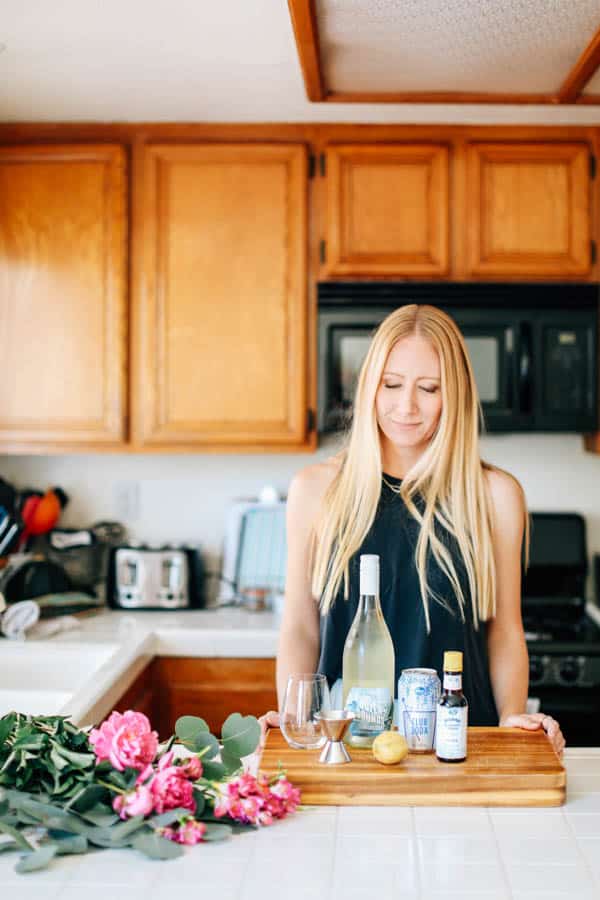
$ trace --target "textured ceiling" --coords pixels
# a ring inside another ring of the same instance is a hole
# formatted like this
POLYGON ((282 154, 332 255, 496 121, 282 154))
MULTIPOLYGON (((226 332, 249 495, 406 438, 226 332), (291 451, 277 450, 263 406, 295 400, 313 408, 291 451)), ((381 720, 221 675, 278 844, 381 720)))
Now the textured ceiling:
POLYGON ((327 88, 333 92, 460 91, 503 93, 552 93, 556 91, 600 25, 600 0, 424 0, 317 0, 316 5, 323 69, 327 88))
MULTIPOLYGON (((505 106, 385 104, 311 104, 307 99, 286 0, 31 0, 0 0, 0 43, 7 47, 0 55, 0 121, 302 121, 480 123, 600 123, 600 107, 505 106)), ((585 30, 583 20, 600 7, 600 0, 558 0, 543 7, 561 10, 560 21, 545 12, 542 27, 529 9, 542 9, 539 0, 518 4, 486 0, 471 3, 416 0, 408 7, 402 1, 383 3, 370 0, 371 17, 381 36, 392 10, 405 10, 399 18, 411 27, 410 85, 419 90, 439 79, 432 76, 441 71, 447 87, 450 70, 465 79, 468 90, 483 88, 481 72, 497 38, 505 58, 511 55, 503 16, 497 10, 525 11, 529 32, 517 45, 526 47, 529 60, 537 58, 545 43, 555 45, 569 58, 557 62, 553 83, 560 81, 571 62, 576 27, 585 30), (477 52, 477 74, 466 77, 468 59, 458 22, 467 17, 481 22, 481 39, 467 23, 464 28, 477 52), (418 22, 431 22, 427 27, 435 39, 435 47, 415 28, 418 22), (451 28, 452 49, 444 29, 451 28), (487 17, 496 24, 491 29, 484 24, 487 17)), ((368 71, 369 51, 364 47, 365 63, 344 45, 344 33, 351 41, 359 30, 354 16, 367 7, 352 0, 340 0, 337 5, 330 2, 331 14, 345 12, 345 21, 332 19, 338 59, 347 58, 346 71, 368 71)), ((398 52, 389 47, 385 52, 393 55, 398 72, 398 52)), ((514 56, 506 69, 517 65, 514 56)), ((539 78, 537 64, 531 71, 539 78)))

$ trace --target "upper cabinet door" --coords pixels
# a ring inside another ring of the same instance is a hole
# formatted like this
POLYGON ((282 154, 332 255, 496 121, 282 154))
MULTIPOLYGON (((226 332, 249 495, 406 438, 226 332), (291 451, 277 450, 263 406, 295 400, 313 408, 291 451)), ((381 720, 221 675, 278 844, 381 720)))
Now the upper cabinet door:
POLYGON ((395 144, 369 145, 334 145, 327 150, 327 235, 324 274, 329 276, 382 275, 425 277, 446 275, 449 265, 449 241, 448 148, 441 144, 395 144))
POLYGON ((474 276, 586 277, 591 270, 590 179, 589 171, 590 149, 585 143, 471 143, 467 149, 467 193, 466 197, 468 274, 474 276))
POLYGON ((126 191, 125 156, 121 146, 106 145, 0 146, 0 356, 3 374, 0 384, 0 440, 3 450, 74 448, 118 444, 125 438, 126 254, 126 191))
POLYGON ((301 447, 307 439, 307 319, 306 282, 307 174, 305 147, 294 144, 210 144, 194 145, 151 145, 145 149, 143 194, 140 206, 141 249, 134 310, 135 396, 135 442, 157 446, 202 447, 301 447))

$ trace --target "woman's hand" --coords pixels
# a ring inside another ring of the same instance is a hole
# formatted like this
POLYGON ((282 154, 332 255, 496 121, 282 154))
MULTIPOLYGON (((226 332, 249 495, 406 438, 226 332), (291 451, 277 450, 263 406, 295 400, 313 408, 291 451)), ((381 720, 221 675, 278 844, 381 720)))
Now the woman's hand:
POLYGON ((261 728, 261 736, 257 751, 262 751, 265 745, 267 732, 269 728, 280 726, 280 717, 278 712, 270 710, 258 718, 261 728))
POLYGON ((279 713, 275 711, 269 711, 259 717, 258 721, 261 727, 261 733, 259 743, 253 753, 247 756, 242 758, 243 767, 244 771, 257 777, 260 758, 265 745, 267 732, 270 727, 279 727, 279 713))
POLYGON ((551 742, 554 749, 559 756, 562 756, 566 742, 561 730, 558 722, 550 716, 542 713, 536 713, 534 714, 516 714, 507 716, 499 722, 501 727, 511 727, 522 728, 528 730, 536 730, 543 728, 551 742))

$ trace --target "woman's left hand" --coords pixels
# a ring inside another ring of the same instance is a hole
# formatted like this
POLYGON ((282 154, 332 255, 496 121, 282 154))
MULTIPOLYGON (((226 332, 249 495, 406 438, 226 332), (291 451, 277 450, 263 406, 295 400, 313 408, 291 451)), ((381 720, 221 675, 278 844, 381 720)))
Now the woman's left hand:
POLYGON ((501 727, 511 727, 522 728, 528 730, 536 730, 543 728, 551 742, 554 749, 559 756, 562 756, 566 742, 561 730, 558 722, 550 716, 542 713, 536 713, 534 714, 515 714, 504 717, 499 723, 501 727))

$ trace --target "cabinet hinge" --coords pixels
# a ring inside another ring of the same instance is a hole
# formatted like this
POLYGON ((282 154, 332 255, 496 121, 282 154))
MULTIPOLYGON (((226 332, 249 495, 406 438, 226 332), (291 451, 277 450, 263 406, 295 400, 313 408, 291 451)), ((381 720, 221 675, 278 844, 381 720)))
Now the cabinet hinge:
POLYGON ((321 263, 325 263, 326 257, 326 242, 323 238, 320 242, 319 247, 319 251, 320 261, 321 263))
POLYGON ((326 174, 326 157, 324 153, 320 153, 320 172, 321 176, 325 176, 326 174))
POLYGON ((308 161, 308 175, 311 179, 315 177, 316 171, 316 158, 314 154, 310 154, 308 161))
POLYGON ((589 163, 589 169, 590 177, 592 180, 596 178, 597 162, 596 157, 592 154, 590 154, 589 163))
POLYGON ((307 409, 306 428, 308 434, 312 433, 315 429, 316 425, 316 421, 315 412, 312 408, 307 409))
POLYGON ((595 264, 597 260, 597 245, 596 241, 592 239, 590 243, 590 252, 591 260, 592 264, 595 264))

